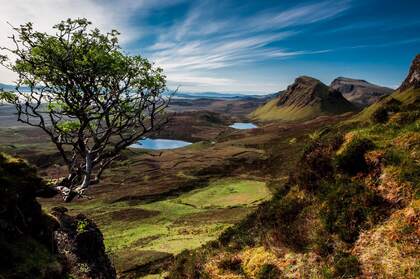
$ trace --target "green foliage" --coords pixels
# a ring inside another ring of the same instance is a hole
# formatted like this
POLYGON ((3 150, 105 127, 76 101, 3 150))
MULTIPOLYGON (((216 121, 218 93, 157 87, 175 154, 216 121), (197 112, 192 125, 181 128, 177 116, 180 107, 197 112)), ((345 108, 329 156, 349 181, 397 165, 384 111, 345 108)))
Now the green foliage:
POLYGON ((80 234, 86 232, 89 225, 89 224, 88 220, 79 220, 78 219, 77 224, 76 230, 78 234, 80 234))
POLYGON ((61 132, 66 134, 77 131, 80 127, 80 122, 77 120, 73 121, 64 121, 58 124, 57 127, 57 128, 61 130, 61 132))
POLYGON ((280 271, 275 265, 271 264, 264 264, 261 268, 257 275, 257 279, 275 279, 280 278, 281 273, 280 271))
POLYGON ((0 103, 2 102, 11 103, 15 102, 17 97, 13 92, 7 92, 0 89, 0 103))
POLYGON ((356 138, 347 143, 342 152, 336 156, 336 165, 339 170, 351 175, 357 174, 359 172, 367 171, 367 164, 365 160, 364 156, 366 152, 372 150, 375 146, 373 142, 369 139, 365 138, 356 138))
POLYGON ((119 153, 147 133, 158 130, 165 122, 165 110, 170 100, 162 95, 166 90, 166 78, 161 68, 156 67, 144 57, 126 55, 121 49, 118 42, 118 33, 115 29, 105 34, 91 27, 91 22, 80 18, 63 21, 53 27, 55 32, 51 34, 34 30, 31 22, 12 29, 16 33, 11 37, 13 48, 2 48, 10 55, 9 59, 4 56, 0 57, 0 64, 15 72, 18 77, 15 94, 1 92, 0 101, 5 101, 15 105, 19 121, 43 129, 58 150, 69 170, 70 179, 62 186, 68 188, 62 191, 65 201, 71 201, 74 197, 82 195, 90 183, 89 177, 95 178, 95 182, 100 179, 102 172, 119 153), (29 91, 18 90, 25 85, 29 91), (84 168, 86 173, 80 172, 84 168), (78 184, 83 181, 83 185, 78 184))
POLYGON ((321 210, 321 218, 327 230, 333 233, 337 233, 340 237, 343 240, 350 243, 354 242, 357 238, 361 229, 367 226, 367 221, 373 221, 377 219, 377 212, 376 210, 382 203, 381 199, 368 189, 358 184, 345 180, 339 180, 334 183, 324 183, 323 188, 323 196, 325 200, 324 206, 321 210))
POLYGON ((343 252, 339 252, 334 258, 334 273, 335 277, 340 278, 353 278, 357 276, 360 272, 360 264, 357 258, 357 257, 354 256, 348 253, 343 252))

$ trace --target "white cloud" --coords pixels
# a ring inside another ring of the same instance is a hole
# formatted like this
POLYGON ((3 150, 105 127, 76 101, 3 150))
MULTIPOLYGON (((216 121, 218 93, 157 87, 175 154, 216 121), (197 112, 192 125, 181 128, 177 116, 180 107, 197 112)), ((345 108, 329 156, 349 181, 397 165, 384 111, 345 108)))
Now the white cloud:
MULTIPOLYGON (((1 13, 0 26, 0 46, 10 46, 11 42, 8 38, 12 33, 11 28, 7 22, 14 26, 18 26, 27 22, 33 22, 35 29, 43 31, 52 31, 51 27, 62 20, 69 18, 86 18, 92 22, 95 27, 99 27, 104 32, 110 31, 115 28, 121 32, 120 40, 123 45, 142 36, 142 29, 138 26, 130 24, 130 19, 135 16, 144 15, 155 9, 175 4, 180 1, 168 0, 155 1, 151 0, 121 0, 117 1, 105 0, 0 0, 1 13)), ((10 83, 15 79, 15 75, 0 67, 0 82, 5 82, 10 83)))

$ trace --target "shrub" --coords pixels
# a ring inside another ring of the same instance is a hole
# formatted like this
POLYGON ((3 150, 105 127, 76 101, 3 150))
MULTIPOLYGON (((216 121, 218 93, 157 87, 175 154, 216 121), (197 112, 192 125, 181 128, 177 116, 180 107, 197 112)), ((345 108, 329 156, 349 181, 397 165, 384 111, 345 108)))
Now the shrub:
POLYGON ((415 111, 401 112, 397 114, 396 114, 390 119, 390 123, 394 123, 398 125, 405 125, 410 124, 414 122, 418 119, 420 118, 420 111, 417 110, 415 111))
POLYGON ((240 258, 236 257, 228 257, 223 259, 219 262, 218 267, 223 270, 230 271, 237 273, 242 273, 242 268, 241 266, 242 262, 240 258))
POLYGON ((375 147, 374 143, 370 140, 365 138, 355 138, 347 144, 344 148, 341 153, 336 156, 336 165, 339 170, 351 175, 355 175, 359 172, 367 170, 367 164, 365 160, 364 156, 366 152, 371 150, 375 147))
POLYGON ((202 259, 199 254, 195 251, 189 251, 185 250, 176 257, 174 262, 170 269, 168 277, 174 279, 197 278, 204 279, 209 278, 208 274, 204 271, 200 263, 202 259))
MULTIPOLYGON (((298 184, 302 190, 303 189, 310 191, 316 191, 319 185, 322 180, 331 178, 333 176, 334 172, 332 157, 333 152, 340 147, 343 142, 343 135, 340 133, 336 133, 326 136, 323 131, 323 137, 318 140, 314 140, 304 147, 304 151, 295 169, 295 171, 291 176, 290 182, 293 184, 298 184)), ((324 129, 324 131, 329 131, 328 129, 324 129)))
POLYGON ((323 230, 321 232, 321 230, 317 232, 317 233, 314 240, 314 251, 319 255, 323 257, 325 257, 331 254, 334 250, 334 243, 330 238, 327 232, 323 230))
POLYGON ((265 265, 272 264, 276 261, 276 257, 273 253, 261 246, 260 247, 247 249, 242 254, 242 258, 243 262, 242 266, 246 275, 251 278, 258 278, 257 276, 261 271, 265 265))
POLYGON ((304 192, 300 191, 296 188, 292 188, 287 195, 279 199, 273 200, 269 207, 265 208, 265 213, 261 222, 267 227, 272 227, 275 234, 282 243, 289 246, 291 248, 299 250, 303 249, 307 244, 301 233, 299 233, 299 228, 297 223, 299 215, 305 207, 309 206, 309 202, 306 197, 304 192))
POLYGON ((387 122, 389 118, 388 111, 385 106, 381 106, 372 113, 371 119, 373 123, 385 123, 387 122))
POLYGON ((264 264, 261 268, 257 275, 257 279, 276 279, 280 278, 280 270, 273 264, 264 264))
POLYGON ((390 113, 394 113, 400 111, 400 108, 401 102, 393 98, 389 99, 391 100, 386 101, 386 103, 382 105, 373 112, 371 118, 372 122, 377 123, 386 123, 389 119, 389 117, 390 113))
POLYGON ((343 252, 339 252, 334 258, 334 267, 335 271, 334 273, 335 277, 342 278, 353 278, 357 276, 360 272, 360 264, 356 256, 354 256, 348 253, 343 252))
POLYGON ((332 185, 324 185, 325 204, 321 210, 321 218, 327 230, 333 233, 337 233, 340 238, 344 241, 350 243, 354 242, 357 238, 361 229, 365 226, 367 220, 376 220, 377 217, 375 211, 382 202, 383 201, 367 188, 349 181, 337 181, 332 185))
POLYGON ((331 176, 333 173, 333 167, 331 157, 331 150, 328 146, 323 144, 319 142, 313 142, 312 144, 306 147, 302 157, 299 162, 296 168, 294 177, 292 178, 293 182, 298 184, 301 188, 309 191, 313 191, 317 189, 320 181, 321 180, 331 176))

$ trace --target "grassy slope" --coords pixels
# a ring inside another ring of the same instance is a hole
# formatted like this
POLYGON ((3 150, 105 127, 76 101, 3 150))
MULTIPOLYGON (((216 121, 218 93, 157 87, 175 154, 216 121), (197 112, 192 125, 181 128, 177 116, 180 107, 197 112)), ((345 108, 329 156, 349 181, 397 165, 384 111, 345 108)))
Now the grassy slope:
POLYGON ((409 90, 402 92, 397 91, 378 102, 373 104, 370 106, 366 108, 355 117, 348 121, 353 122, 359 122, 368 121, 376 110, 387 101, 391 100, 393 98, 403 103, 404 104, 408 104, 413 103, 419 100, 420 100, 420 89, 409 89, 409 90))
POLYGON ((370 116, 382 103, 372 105, 354 119, 351 125, 341 124, 331 132, 321 137, 312 139, 308 152, 298 165, 286 188, 281 188, 274 199, 260 207, 257 212, 227 232, 216 242, 203 249, 180 255, 171 271, 170 278, 184 278, 191 276, 218 278, 269 278, 267 274, 272 271, 282 278, 334 278, 339 277, 420 278, 419 220, 420 216, 420 120, 418 116, 419 105, 406 106, 418 100, 419 90, 394 93, 391 97, 401 101, 401 113, 397 113, 385 124, 368 123, 370 116), (350 173, 341 167, 339 158, 357 161, 345 167, 364 166, 355 173, 350 173), (371 142, 374 146, 359 154, 360 142, 371 142), (329 163, 334 167, 328 171, 329 163))
POLYGON ((312 106, 301 107, 291 106, 277 106, 278 99, 276 98, 257 108, 254 112, 253 111, 250 115, 251 118, 259 121, 280 121, 291 122, 302 121, 312 119, 320 116, 341 114, 352 110, 347 104, 338 105, 334 104, 330 105, 317 104, 312 106))
POLYGON ((291 121, 306 120, 312 118, 315 116, 323 115, 320 106, 306 107, 302 108, 294 107, 277 107, 277 99, 273 99, 264 105, 260 107, 251 114, 251 118, 262 121, 269 121, 276 120, 291 121))
POLYGON ((132 264, 139 266, 150 261, 178 253, 185 249, 194 249, 209 241, 217 238, 220 233, 252 212, 256 205, 270 197, 270 193, 264 183, 250 180, 226 179, 214 181, 207 186, 179 196, 149 203, 133 205, 126 202, 121 202, 110 204, 99 201, 69 204, 70 213, 85 212, 100 226, 104 236, 106 248, 113 256, 117 268, 121 271, 132 266, 132 264), (133 263, 133 257, 138 257, 142 260, 133 263))

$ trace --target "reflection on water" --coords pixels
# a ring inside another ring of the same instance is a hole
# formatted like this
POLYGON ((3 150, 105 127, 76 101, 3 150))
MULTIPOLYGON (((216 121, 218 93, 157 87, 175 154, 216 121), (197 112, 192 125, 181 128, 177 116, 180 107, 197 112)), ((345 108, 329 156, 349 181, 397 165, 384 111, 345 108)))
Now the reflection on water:
POLYGON ((139 140, 139 144, 134 144, 129 147, 157 150, 168 149, 174 149, 187 146, 191 144, 190 142, 183 141, 179 140, 161 139, 156 139, 144 138, 146 139, 139 140))
POLYGON ((237 122, 229 126, 230 127, 236 129, 248 129, 257 128, 257 126, 255 124, 251 123, 245 123, 237 122))

